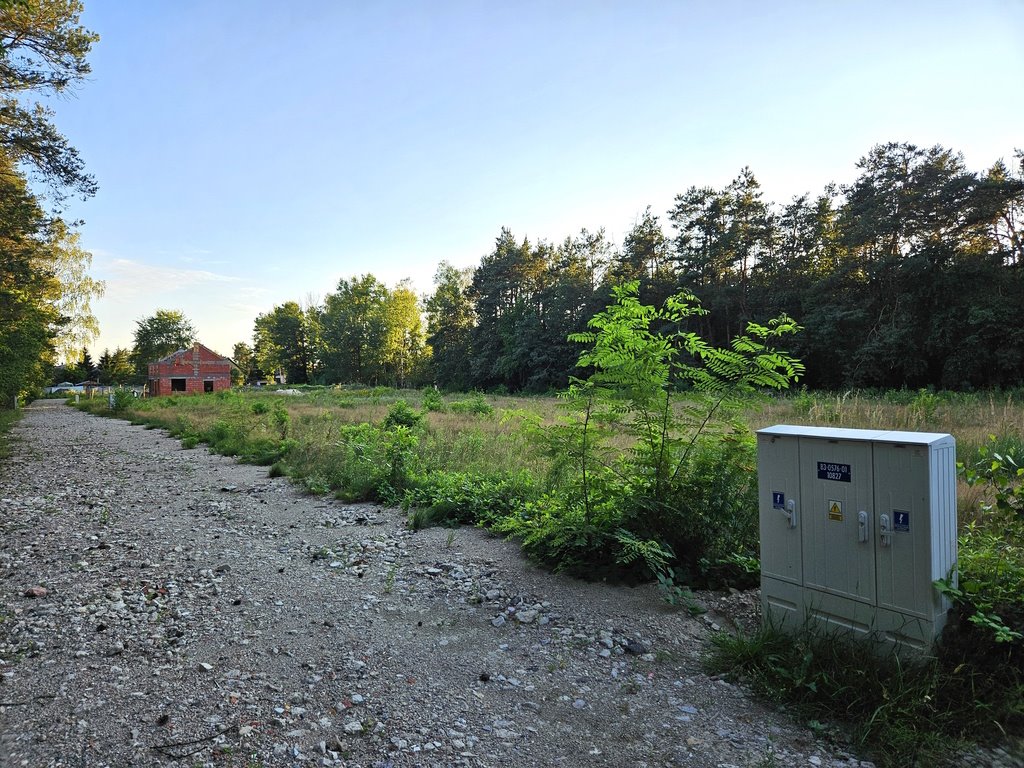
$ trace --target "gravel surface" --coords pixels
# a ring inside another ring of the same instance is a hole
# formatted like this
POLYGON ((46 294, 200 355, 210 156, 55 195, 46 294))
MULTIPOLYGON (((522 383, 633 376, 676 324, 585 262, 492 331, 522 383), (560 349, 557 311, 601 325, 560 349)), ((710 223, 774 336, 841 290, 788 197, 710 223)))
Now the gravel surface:
POLYGON ((872 766, 816 739, 811 731, 748 697, 741 688, 704 674, 700 661, 709 633, 753 618, 756 595, 711 596, 708 617, 694 618, 661 602, 655 590, 586 583, 548 574, 525 563, 515 545, 474 529, 408 531, 401 511, 305 495, 285 480, 200 449, 186 450, 161 432, 80 413, 56 401, 37 401, 15 430, 14 456, 0 467, 0 766, 676 766, 872 766))

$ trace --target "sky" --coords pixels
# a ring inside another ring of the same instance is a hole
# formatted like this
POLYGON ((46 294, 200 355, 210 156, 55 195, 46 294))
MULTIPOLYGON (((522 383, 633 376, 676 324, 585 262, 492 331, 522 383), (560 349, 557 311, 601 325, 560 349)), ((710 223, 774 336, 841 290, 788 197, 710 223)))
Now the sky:
POLYGON ((815 2, 476 0, 146 1, 86 0, 81 23, 101 36, 89 57, 93 72, 71 97, 55 103, 57 125, 79 151, 100 186, 94 198, 73 203, 67 215, 82 219, 82 245, 93 254, 92 276, 106 281, 106 294, 92 306, 102 329, 92 353, 132 346, 136 323, 162 309, 182 310, 206 345, 229 356, 236 341, 251 343, 254 319, 286 301, 319 302, 344 278, 371 273, 388 285, 410 278, 419 294, 430 293, 439 262, 475 267, 505 226, 517 237, 557 242, 587 227, 620 242, 648 205, 671 234, 666 214, 676 196, 692 186, 724 187, 747 165, 761 182, 765 199, 779 203, 856 179, 856 162, 879 142, 900 141, 961 151, 969 168, 980 171, 1024 146, 1024 99, 1019 98, 1024 62, 1024 0, 815 2))

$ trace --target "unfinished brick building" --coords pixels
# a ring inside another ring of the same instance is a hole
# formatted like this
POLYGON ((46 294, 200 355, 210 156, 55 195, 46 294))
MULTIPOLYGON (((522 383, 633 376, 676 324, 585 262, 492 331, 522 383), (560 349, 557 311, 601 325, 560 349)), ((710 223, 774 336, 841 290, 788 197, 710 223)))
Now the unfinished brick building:
POLYGON ((231 368, 233 364, 230 359, 222 357, 198 342, 189 349, 179 350, 148 365, 148 381, 147 388, 149 396, 158 396, 178 393, 187 394, 215 392, 230 389, 231 383, 231 368))

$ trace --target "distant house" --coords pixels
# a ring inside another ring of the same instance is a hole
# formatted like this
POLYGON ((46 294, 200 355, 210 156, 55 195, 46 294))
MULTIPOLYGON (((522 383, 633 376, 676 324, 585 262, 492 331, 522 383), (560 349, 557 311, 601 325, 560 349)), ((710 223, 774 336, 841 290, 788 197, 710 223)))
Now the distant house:
POLYGON ((158 396, 176 393, 186 393, 190 394, 220 391, 230 389, 232 363, 230 359, 219 355, 198 342, 189 349, 179 350, 159 360, 149 363, 147 388, 150 396, 158 396))

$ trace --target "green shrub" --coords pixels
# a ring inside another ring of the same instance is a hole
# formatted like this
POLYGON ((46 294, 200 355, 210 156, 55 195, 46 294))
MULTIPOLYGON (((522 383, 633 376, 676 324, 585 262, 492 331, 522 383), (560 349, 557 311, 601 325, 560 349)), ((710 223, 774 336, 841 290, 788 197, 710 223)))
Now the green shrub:
POLYGON ((528 473, 520 473, 514 476, 483 476, 451 471, 436 471, 416 479, 411 487, 406 490, 402 498, 402 509, 414 511, 409 524, 416 529, 433 525, 453 526, 467 524, 490 524, 502 518, 516 514, 534 493, 534 483, 528 473))
POLYGON ((112 393, 111 408, 115 413, 121 413, 130 407, 136 405, 137 399, 132 391, 122 388, 118 388, 112 393))
POLYGON ((737 555, 750 557, 757 549, 757 509, 754 449, 749 430, 728 418, 748 394, 760 387, 784 389, 802 373, 802 364, 771 346, 784 335, 799 330, 789 318, 781 317, 764 326, 748 323, 747 333, 735 338, 728 349, 716 349, 683 328, 690 317, 705 314, 692 295, 682 293, 669 298, 661 310, 639 303, 637 282, 614 288, 615 301, 589 321, 590 332, 572 335, 569 339, 591 345, 579 358, 579 367, 594 371, 586 381, 574 380, 560 396, 570 416, 542 431, 553 469, 552 490, 521 514, 498 524, 503 531, 521 537, 527 554, 559 570, 631 568, 647 578, 665 574, 668 567, 680 578, 708 581, 706 571, 737 555), (672 562, 653 565, 648 558, 629 558, 630 540, 671 552, 672 562), (691 387, 682 398, 679 393, 683 384, 691 387), (623 447, 622 435, 632 440, 623 447))
POLYGON ((276 403, 273 408, 272 413, 272 417, 274 424, 278 431, 282 440, 287 439, 290 421, 290 415, 285 406, 281 403, 276 403))
POLYGON ((212 450, 223 455, 236 456, 240 451, 244 441, 240 439, 236 432, 234 425, 227 420, 219 419, 211 426, 203 437, 212 450))
POLYGON ((955 588, 951 579, 940 580, 935 585, 948 596, 968 621, 987 631, 989 641, 1014 645, 1024 652, 1024 550, 1024 469, 1019 455, 1012 447, 1004 452, 997 449, 1001 441, 990 435, 989 444, 978 447, 974 465, 958 464, 960 475, 969 486, 980 486, 985 494, 978 517, 968 525, 959 538, 958 583, 955 588))
POLYGON ((377 497, 388 503, 394 503, 400 500, 404 491, 410 484, 415 456, 414 450, 418 441, 416 437, 407 426, 397 425, 388 430, 384 435, 384 453, 387 470, 386 478, 379 482, 376 489, 377 497))
POLYGON ((809 415, 814 407, 816 401, 814 395, 808 392, 805 385, 796 396, 794 396, 791 401, 794 412, 799 415, 805 417, 809 415))
POLYGON ((494 414, 494 409, 492 405, 488 403, 483 393, 473 391, 467 399, 452 402, 448 405, 450 412, 464 414, 466 413, 483 416, 490 416, 494 414))
POLYGON ((287 449, 287 462, 282 462, 282 469, 309 487, 305 478, 316 477, 316 487, 331 491, 339 498, 350 501, 362 500, 399 501, 415 473, 417 437, 402 425, 387 429, 371 424, 364 423, 353 425, 340 425, 337 437, 330 445, 316 445, 289 440, 283 441, 279 444, 287 449))
POLYGON ((615 534, 620 530, 621 516, 613 505, 593 505, 587 510, 579 499, 571 494, 551 492, 523 505, 522 509, 495 521, 492 527, 496 532, 518 538, 524 553, 528 558, 557 572, 564 572, 584 578, 599 578, 610 574, 621 579, 626 572, 637 570, 618 561, 619 547, 615 534))
POLYGON ((10 455, 10 431, 13 426, 21 417, 23 411, 17 410, 0 410, 0 460, 10 455))
POLYGON ((383 425, 387 430, 395 427, 403 427, 407 429, 414 429, 420 424, 423 418, 421 414, 416 411, 404 400, 399 400, 392 404, 384 421, 383 425))
POLYGON ((429 412, 445 412, 447 408, 442 395, 435 388, 430 388, 423 391, 422 406, 424 411, 429 412))
POLYGON ((707 568, 714 566, 726 572, 727 558, 738 553, 750 555, 758 550, 758 511, 756 469, 756 447, 751 435, 737 435, 696 441, 674 482, 664 484, 660 496, 653 496, 642 481, 638 487, 626 482, 628 493, 622 501, 624 511, 622 526, 642 539, 659 540, 675 554, 674 566, 680 577, 707 582, 707 568))
POLYGON ((910 404, 911 417, 912 423, 923 426, 932 421, 941 402, 940 396, 926 389, 920 389, 913 399, 910 404))

